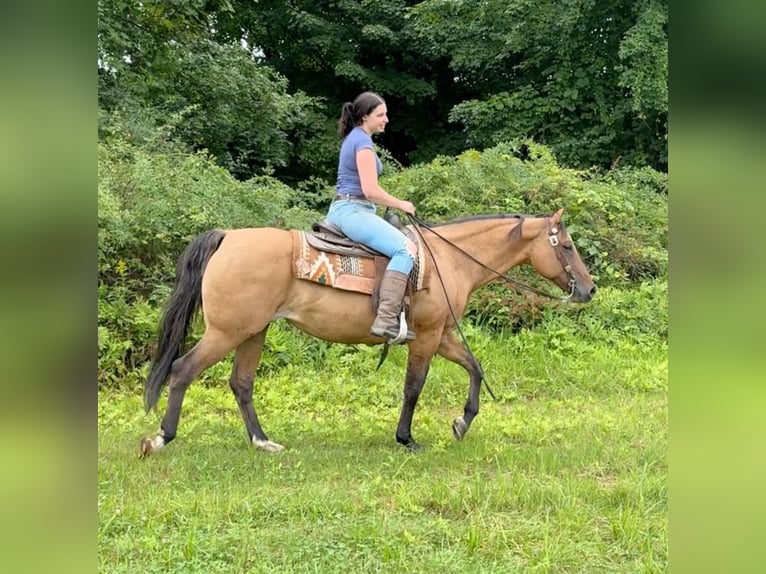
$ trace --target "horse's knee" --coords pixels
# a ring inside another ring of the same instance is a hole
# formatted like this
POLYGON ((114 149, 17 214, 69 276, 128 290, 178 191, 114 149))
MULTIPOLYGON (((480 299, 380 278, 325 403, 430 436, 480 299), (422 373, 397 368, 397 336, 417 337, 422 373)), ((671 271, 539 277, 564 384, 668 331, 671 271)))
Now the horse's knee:
POLYGON ((230 389, 235 395, 239 395, 243 390, 246 390, 247 382, 242 379, 235 374, 232 374, 228 381, 230 389))
POLYGON ((239 404, 246 404, 252 402, 253 386, 253 381, 245 378, 236 376, 232 376, 229 380, 229 386, 239 404))

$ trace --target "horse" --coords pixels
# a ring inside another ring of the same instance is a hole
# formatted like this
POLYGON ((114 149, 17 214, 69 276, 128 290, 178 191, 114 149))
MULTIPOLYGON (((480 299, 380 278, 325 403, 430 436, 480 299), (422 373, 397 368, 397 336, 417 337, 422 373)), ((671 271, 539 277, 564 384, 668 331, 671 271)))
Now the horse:
MULTIPOLYGON (((292 270, 293 247, 290 230, 268 227, 205 231, 192 240, 178 259, 175 284, 160 320, 156 350, 144 388, 144 405, 147 413, 155 407, 166 381, 170 391, 159 431, 140 440, 141 457, 157 452, 175 438, 185 392, 194 378, 235 350, 229 385, 241 412, 249 440, 257 451, 280 452, 284 446, 267 438, 252 403, 254 379, 270 323, 282 318, 311 336, 335 343, 378 345, 388 342, 369 333, 374 316, 368 295, 297 279, 292 270), (192 318, 201 310, 204 321, 204 334, 187 353, 185 343, 192 318)), ((429 263, 439 276, 428 288, 415 291, 410 300, 409 326, 417 337, 407 342, 408 354, 402 404, 395 436, 397 442, 414 451, 421 450, 411 433, 413 415, 434 354, 459 365, 469 374, 468 396, 462 414, 451 423, 455 440, 463 440, 479 410, 479 395, 484 373, 479 362, 455 334, 457 322, 466 310, 471 293, 520 264, 531 264, 537 273, 563 290, 570 302, 587 303, 597 290, 563 223, 561 209, 551 215, 533 216, 504 214, 471 216, 429 226, 409 225, 418 231, 429 263)))

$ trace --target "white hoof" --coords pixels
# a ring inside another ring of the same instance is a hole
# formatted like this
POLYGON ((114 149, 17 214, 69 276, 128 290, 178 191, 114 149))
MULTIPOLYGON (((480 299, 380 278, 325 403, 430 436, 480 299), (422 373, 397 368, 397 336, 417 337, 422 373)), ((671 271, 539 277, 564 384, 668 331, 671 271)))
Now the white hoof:
POLYGON ((269 440, 260 440, 253 438, 252 443, 256 450, 261 450, 274 453, 284 451, 285 447, 279 444, 269 440))
POLYGON ((152 437, 146 437, 142 438, 140 445, 140 451, 141 449, 140 457, 142 458, 154 453, 158 452, 164 445, 164 438, 159 434, 152 437))

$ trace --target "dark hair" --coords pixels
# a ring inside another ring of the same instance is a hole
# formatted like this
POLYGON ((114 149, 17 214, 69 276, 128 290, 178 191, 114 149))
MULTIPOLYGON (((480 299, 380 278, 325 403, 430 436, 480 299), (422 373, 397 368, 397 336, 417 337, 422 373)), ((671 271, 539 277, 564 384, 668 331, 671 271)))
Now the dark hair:
POLYGON ((373 92, 368 91, 359 94, 353 102, 344 102, 338 124, 338 134, 341 139, 345 137, 354 127, 361 124, 363 117, 371 113, 377 107, 385 103, 382 97, 373 92))

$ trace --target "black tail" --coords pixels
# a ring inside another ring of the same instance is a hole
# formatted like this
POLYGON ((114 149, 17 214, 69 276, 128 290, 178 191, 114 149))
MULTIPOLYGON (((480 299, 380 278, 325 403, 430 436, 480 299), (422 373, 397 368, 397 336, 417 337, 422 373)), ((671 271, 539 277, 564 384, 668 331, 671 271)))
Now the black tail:
POLYGON ((161 318, 158 335, 158 345, 149 375, 144 386, 144 405, 147 412, 157 404, 160 392, 170 373, 173 361, 185 352, 185 342, 190 323, 201 304, 201 284, 204 271, 209 259, 218 248, 225 235, 222 230, 211 230, 197 236, 186 248, 179 259, 177 265, 174 289, 161 318))

